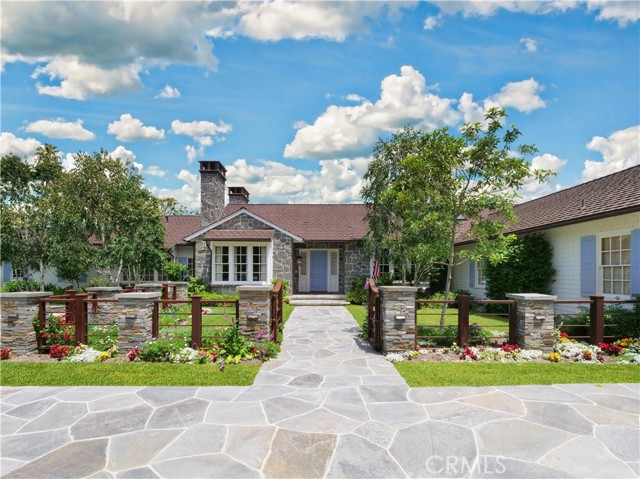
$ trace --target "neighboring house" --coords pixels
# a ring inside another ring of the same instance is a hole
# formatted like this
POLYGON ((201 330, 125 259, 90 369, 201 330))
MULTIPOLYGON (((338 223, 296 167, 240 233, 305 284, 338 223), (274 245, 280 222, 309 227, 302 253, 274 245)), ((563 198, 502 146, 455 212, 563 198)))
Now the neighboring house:
POLYGON ((368 276, 370 270, 370 257, 365 253, 362 242, 368 231, 365 206, 361 204, 249 204, 249 191, 242 187, 229 187, 229 204, 225 205, 226 168, 218 161, 200 161, 201 187, 201 224, 190 232, 185 231, 184 240, 194 245, 195 273, 205 279, 214 290, 229 291, 242 284, 270 284, 273 278, 279 277, 292 281, 292 293, 345 293, 352 278, 368 276))
MULTIPOLYGON (((552 288, 553 293, 560 299, 580 299, 595 294, 603 294, 608 299, 631 299, 633 294, 640 294, 640 165, 515 206, 515 212, 520 221, 507 229, 509 233, 520 235, 536 232, 543 233, 553 248, 553 266, 557 272, 552 288)), ((485 298, 484 290, 485 284, 483 264, 470 261, 454 268, 452 289, 467 289, 477 298, 485 298)), ((473 243, 465 236, 469 225, 464 223, 459 228, 456 244, 457 251, 473 247, 473 243)))

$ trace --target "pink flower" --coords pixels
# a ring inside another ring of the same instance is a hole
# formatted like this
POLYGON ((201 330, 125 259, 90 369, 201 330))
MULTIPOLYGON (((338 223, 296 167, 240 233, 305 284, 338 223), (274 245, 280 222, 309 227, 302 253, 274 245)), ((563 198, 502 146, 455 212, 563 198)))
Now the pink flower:
POLYGON ((222 373, 225 369, 225 364, 224 362, 220 362, 219 367, 219 369, 222 373))

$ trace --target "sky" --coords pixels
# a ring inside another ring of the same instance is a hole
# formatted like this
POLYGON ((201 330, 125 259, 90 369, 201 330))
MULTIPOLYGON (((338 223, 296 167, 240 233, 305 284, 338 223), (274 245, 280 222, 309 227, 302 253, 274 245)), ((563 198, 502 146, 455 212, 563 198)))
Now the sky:
POLYGON ((522 133, 522 142, 535 144, 539 151, 531 160, 534 166, 556 170, 557 176, 546 184, 530 182, 520 192, 524 201, 640 164, 640 1, 580 1, 350 2, 182 2, 131 1, 123 2, 1 1, 0 154, 15 153, 31 162, 37 146, 47 143, 57 146, 66 169, 73 168, 75 153, 104 150, 132 165, 142 174, 145 186, 159 197, 174 197, 189 209, 199 209, 199 160, 219 160, 227 167, 227 186, 246 186, 254 203, 359 203, 362 180, 377 141, 410 124, 427 132, 447 126, 455 135, 466 121, 481 121, 488 107, 501 106, 522 133))

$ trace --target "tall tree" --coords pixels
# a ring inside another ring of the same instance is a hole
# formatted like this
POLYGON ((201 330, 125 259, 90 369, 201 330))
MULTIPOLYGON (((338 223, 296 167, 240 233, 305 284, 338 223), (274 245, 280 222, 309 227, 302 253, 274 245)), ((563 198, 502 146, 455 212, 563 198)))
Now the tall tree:
POLYGON ((45 145, 38 148, 33 163, 28 163, 15 155, 7 155, 2 158, 0 166, 2 173, 2 191, 0 204, 2 249, 1 256, 3 261, 11 262, 13 266, 30 272, 39 271, 40 290, 44 290, 45 270, 55 262, 55 251, 67 236, 66 232, 56 227, 58 218, 56 214, 57 200, 56 189, 63 175, 63 170, 58 151, 53 145, 45 145))
MULTIPOLYGON (((505 110, 493 108, 488 111, 484 123, 466 123, 457 136, 445 128, 425 133, 408 128, 395 135, 389 140, 379 140, 365 178, 362 194, 367 206, 371 243, 386 246, 391 252, 395 248, 412 260, 416 258, 428 265, 445 265, 447 269, 445 299, 449 297, 453 267, 469 259, 499 262, 506 257, 512 236, 503 234, 511 222, 517 221, 513 208, 518 195, 517 191, 529 180, 545 181, 553 172, 533 168, 526 158, 537 151, 533 145, 525 144, 515 145, 522 133, 513 125, 504 130, 505 110), (462 251, 457 255, 454 246, 460 220, 468 222, 467 238, 475 242, 475 248, 462 251)), ((444 325, 444 310, 440 323, 444 325)))
POLYGON ((163 248, 165 231, 161 219, 158 201, 142 184, 142 177, 136 173, 131 166, 109 156, 104 150, 92 155, 80 153, 75 156, 75 168, 68 173, 65 190, 65 201, 68 207, 74 210, 76 218, 80 219, 92 245, 91 261, 98 271, 108 277, 110 282, 115 285, 121 281, 124 271, 131 279, 140 280, 145 269, 160 269, 166 257, 163 248))

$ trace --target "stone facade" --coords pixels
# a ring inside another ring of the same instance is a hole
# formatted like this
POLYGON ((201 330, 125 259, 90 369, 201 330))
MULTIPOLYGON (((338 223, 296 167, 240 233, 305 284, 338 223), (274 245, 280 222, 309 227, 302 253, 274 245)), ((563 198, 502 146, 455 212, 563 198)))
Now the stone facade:
POLYGON ((265 332, 265 339, 269 338, 271 310, 271 294, 273 287, 269 285, 247 285, 236 287, 239 294, 239 318, 240 326, 244 328, 244 332, 248 339, 257 340, 261 330, 265 332))
POLYGON ((557 296, 538 294, 506 294, 507 298, 514 299, 517 301, 517 326, 516 339, 519 346, 525 348, 539 349, 548 352, 553 351, 554 343, 554 302, 557 298, 557 296))
POLYGON ((25 355, 37 349, 37 343, 32 321, 38 315, 39 303, 39 299, 51 296, 53 292, 18 292, 14 293, 2 293, 0 296, 1 307, 0 314, 0 327, 2 347, 8 347, 16 355, 25 355))
MULTIPOLYGON (((112 324, 117 321, 117 317, 119 313, 118 304, 115 302, 99 302, 88 305, 87 309, 89 324, 100 324, 105 325, 112 324)), ((117 295, 122 293, 122 288, 118 287, 92 287, 87 289, 87 293, 95 293, 98 299, 115 299, 117 295)))
POLYGON ((384 286, 379 288, 381 296, 382 337, 383 343, 383 354, 390 352, 397 352, 409 350, 413 350, 415 346, 415 299, 417 288, 413 287, 399 286, 384 286))
POLYGON ((169 290, 172 291, 174 286, 176 289, 176 300, 189 300, 188 287, 188 282, 180 281, 170 281, 166 283, 169 285, 169 290))
POLYGON ((153 305, 154 301, 160 299, 160 293, 153 293, 126 293, 117 295, 118 303, 118 323, 119 327, 118 342, 119 351, 123 354, 125 354, 137 345, 144 343, 152 338, 152 327, 153 305))
POLYGON ((204 227, 221 219, 224 211, 225 188, 226 178, 226 170, 218 161, 200 161, 201 206, 201 224, 204 227))
POLYGON ((370 273, 370 257, 365 251, 362 242, 354 242, 345 244, 344 261, 344 284, 347 291, 350 287, 352 279, 355 278, 369 277, 370 273))

